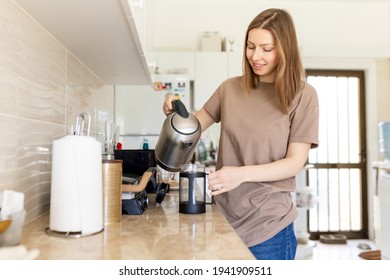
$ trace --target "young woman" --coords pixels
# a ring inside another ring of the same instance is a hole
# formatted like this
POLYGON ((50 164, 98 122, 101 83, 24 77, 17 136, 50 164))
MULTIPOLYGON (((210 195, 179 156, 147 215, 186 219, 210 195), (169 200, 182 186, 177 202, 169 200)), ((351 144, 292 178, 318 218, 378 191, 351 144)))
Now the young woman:
MULTIPOLYGON (((247 28, 244 53, 243 76, 228 79, 221 84, 196 115, 200 122, 203 131, 214 123, 221 122, 221 129, 216 171, 209 175, 209 187, 213 194, 215 203, 257 259, 286 260, 295 259, 297 244, 293 224, 298 215, 291 194, 295 189, 295 177, 305 164, 310 149, 318 146, 318 120, 319 110, 317 94, 314 88, 305 82, 305 75, 300 58, 294 23, 288 12, 281 9, 268 9, 256 16, 247 28)), ((165 114, 171 113, 173 96, 168 95, 164 103, 163 110, 165 114)))

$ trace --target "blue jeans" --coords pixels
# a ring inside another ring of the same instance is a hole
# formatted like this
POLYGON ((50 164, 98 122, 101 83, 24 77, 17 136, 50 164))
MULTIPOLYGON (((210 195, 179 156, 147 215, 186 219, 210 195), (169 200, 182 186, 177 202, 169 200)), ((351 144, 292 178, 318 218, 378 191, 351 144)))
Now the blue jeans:
POLYGON ((253 255, 259 260, 294 260, 296 252, 297 246, 297 241, 294 230, 294 225, 295 224, 291 223, 272 238, 261 243, 253 246, 249 248, 253 255))

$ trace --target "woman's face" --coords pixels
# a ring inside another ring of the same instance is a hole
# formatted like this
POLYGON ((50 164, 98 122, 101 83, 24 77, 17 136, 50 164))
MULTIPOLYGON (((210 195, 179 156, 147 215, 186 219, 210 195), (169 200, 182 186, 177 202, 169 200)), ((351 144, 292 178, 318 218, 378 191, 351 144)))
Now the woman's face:
POLYGON ((254 28, 249 31, 246 52, 246 56, 255 74, 260 75, 260 82, 274 82, 275 80, 276 67, 277 67, 279 60, 279 55, 278 51, 276 47, 274 38, 271 32, 267 30, 259 28, 254 28))

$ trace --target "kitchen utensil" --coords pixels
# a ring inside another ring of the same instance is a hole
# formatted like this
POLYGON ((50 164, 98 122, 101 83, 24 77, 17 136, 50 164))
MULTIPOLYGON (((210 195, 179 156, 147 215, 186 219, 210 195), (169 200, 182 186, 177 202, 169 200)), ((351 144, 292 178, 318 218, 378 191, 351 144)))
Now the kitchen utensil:
POLYGON ((381 250, 373 250, 371 251, 367 251, 359 253, 359 257, 360 257, 366 260, 381 260, 382 258, 381 250))
POLYGON ((205 213, 206 207, 206 180, 205 165, 201 164, 186 164, 181 167, 179 183, 179 212, 187 214, 196 214, 205 213))
POLYGON ((339 234, 321 234, 320 236, 320 240, 322 243, 329 244, 346 244, 347 242, 347 238, 345 235, 339 234))
POLYGON ((189 163, 192 157, 201 135, 201 126, 197 118, 193 114, 189 113, 183 103, 177 99, 172 102, 173 107, 175 112, 169 115, 164 121, 158 141, 155 148, 155 155, 157 163, 163 168, 169 171, 178 172, 180 169, 181 165, 189 163))
POLYGON ((52 157, 52 173, 51 190, 50 213, 50 223, 48 233, 56 236, 61 235, 69 237, 78 237, 93 234, 103 230, 102 167, 101 143, 94 138, 89 136, 90 118, 88 114, 83 113, 78 116, 77 120, 75 133, 64 137, 53 142, 52 157), (84 124, 88 116, 88 124, 86 136, 84 136, 84 124))
POLYGON ((105 225, 116 223, 121 221, 122 207, 122 160, 103 160, 102 168, 103 182, 103 221, 105 225))
POLYGON ((114 149, 117 142, 117 138, 120 137, 116 134, 120 132, 119 131, 118 128, 113 120, 111 120, 106 122, 104 139, 103 148, 103 159, 109 160, 114 159, 114 149))

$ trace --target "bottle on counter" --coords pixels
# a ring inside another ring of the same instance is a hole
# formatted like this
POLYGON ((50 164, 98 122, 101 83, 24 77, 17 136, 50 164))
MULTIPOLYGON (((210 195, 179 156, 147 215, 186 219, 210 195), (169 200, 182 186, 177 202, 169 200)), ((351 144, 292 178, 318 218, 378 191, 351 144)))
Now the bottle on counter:
POLYGON ((142 149, 144 150, 148 150, 149 148, 149 143, 147 138, 145 136, 143 139, 143 144, 142 149))
POLYGON ((216 158, 216 150, 214 146, 214 142, 212 141, 210 141, 209 153, 211 160, 215 160, 216 158))

